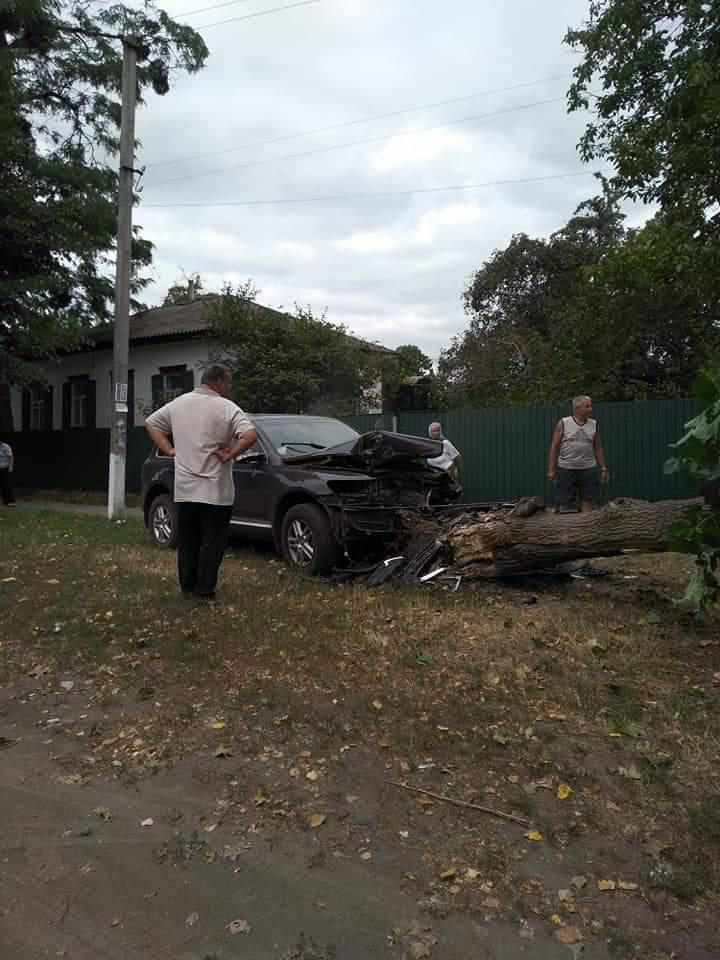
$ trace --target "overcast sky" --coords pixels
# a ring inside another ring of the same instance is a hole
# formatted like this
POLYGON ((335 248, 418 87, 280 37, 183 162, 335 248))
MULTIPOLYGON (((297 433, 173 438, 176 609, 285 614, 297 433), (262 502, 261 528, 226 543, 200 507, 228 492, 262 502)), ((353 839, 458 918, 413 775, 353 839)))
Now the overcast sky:
MULTIPOLYGON (((144 299, 155 305, 183 271, 201 273, 208 290, 252 278, 261 291, 258 301, 278 308, 307 303, 360 336, 390 346, 414 342, 434 358, 467 324, 461 297, 469 277, 495 249, 506 246, 514 232, 544 235, 562 226, 579 202, 596 192, 594 180, 577 156, 576 144, 586 118, 566 115, 565 96, 576 55, 561 43, 567 27, 580 25, 587 15, 588 0, 516 1, 466 0, 323 0, 271 15, 201 30, 211 52, 206 68, 195 76, 181 75, 166 98, 150 95, 137 117, 138 165, 147 167, 141 203, 133 215, 155 247, 154 282, 144 299), (436 189, 583 172, 589 175, 446 191, 436 189), (277 203, 231 206, 180 206, 189 204, 263 200, 277 203)), ((182 12, 212 5, 213 0, 168 0, 160 6, 194 28, 294 2, 290 0, 247 0, 184 18, 182 12)))

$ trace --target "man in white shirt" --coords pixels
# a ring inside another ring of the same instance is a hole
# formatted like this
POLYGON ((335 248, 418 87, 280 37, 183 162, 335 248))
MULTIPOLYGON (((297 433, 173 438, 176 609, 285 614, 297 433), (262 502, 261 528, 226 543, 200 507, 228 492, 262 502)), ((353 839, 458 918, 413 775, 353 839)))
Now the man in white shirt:
POLYGON ((453 444, 443 435, 442 426, 439 422, 432 422, 428 429, 428 434, 431 439, 441 442, 443 446, 442 454, 437 457, 427 459, 429 465, 446 471, 457 484, 458 480, 458 470, 461 454, 453 444))
POLYGON ((14 466, 14 457, 12 449, 9 444, 0 441, 0 490, 4 505, 10 507, 15 507, 15 499, 12 486, 12 474, 14 466))
POLYGON ((589 512, 594 508, 599 496, 599 483, 608 484, 609 476, 597 422, 592 416, 592 398, 583 394, 573 399, 573 416, 561 418, 556 425, 549 450, 547 478, 552 482, 556 482, 559 505, 567 510, 575 510, 579 501, 581 512, 589 512))
POLYGON ((233 376, 228 368, 214 363, 205 370, 200 387, 176 398, 153 413, 145 422, 148 433, 161 453, 175 458, 174 491, 178 525, 178 577, 182 593, 212 600, 215 596, 218 573, 227 542, 235 492, 232 470, 233 461, 242 452, 253 446, 257 438, 254 426, 241 409, 229 399, 233 376))

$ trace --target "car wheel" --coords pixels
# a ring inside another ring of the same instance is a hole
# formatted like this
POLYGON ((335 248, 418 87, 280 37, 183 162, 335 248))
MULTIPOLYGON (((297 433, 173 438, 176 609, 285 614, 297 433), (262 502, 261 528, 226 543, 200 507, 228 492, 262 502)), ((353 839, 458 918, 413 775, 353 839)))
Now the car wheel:
POLYGON ((289 509, 283 520, 281 531, 281 545, 284 558, 292 568, 308 576, 322 575, 330 572, 336 563, 339 552, 338 547, 333 537, 328 517, 319 506, 309 503, 301 503, 289 509))
POLYGON ((177 543, 177 517, 173 501, 169 495, 163 494, 156 497, 152 502, 148 516, 148 525, 152 541, 159 547, 167 549, 174 548, 177 543))

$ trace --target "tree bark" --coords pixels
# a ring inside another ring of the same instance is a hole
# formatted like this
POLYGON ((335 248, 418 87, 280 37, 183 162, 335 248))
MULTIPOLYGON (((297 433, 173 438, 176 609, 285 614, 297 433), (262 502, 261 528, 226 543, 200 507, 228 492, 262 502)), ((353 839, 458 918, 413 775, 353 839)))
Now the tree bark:
POLYGON ((454 567, 468 579, 492 579, 535 570, 574 560, 616 555, 626 548, 649 552, 670 550, 669 534, 672 526, 690 506, 704 504, 702 499, 664 501, 655 503, 636 500, 623 499, 611 502, 603 508, 588 513, 555 514, 543 510, 531 516, 522 516, 516 511, 482 514, 475 520, 468 522, 456 521, 446 535, 446 541, 452 550, 454 567))

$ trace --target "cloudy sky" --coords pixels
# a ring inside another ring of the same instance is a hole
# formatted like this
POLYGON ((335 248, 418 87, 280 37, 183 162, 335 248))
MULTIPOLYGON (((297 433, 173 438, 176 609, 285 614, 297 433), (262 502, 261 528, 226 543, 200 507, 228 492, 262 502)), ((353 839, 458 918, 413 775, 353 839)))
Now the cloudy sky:
POLYGON ((281 308, 306 303, 361 336, 391 346, 414 342, 434 358, 467 324, 460 297, 469 277, 495 249, 504 247, 516 231, 542 236, 561 226, 579 202, 596 191, 591 172, 580 163, 575 148, 586 118, 566 115, 565 94, 576 55, 561 43, 566 29, 584 21, 589 1, 480 0, 322 0, 265 16, 200 29, 210 24, 289 4, 298 0, 244 0, 184 17, 186 11, 211 6, 215 0, 167 0, 163 8, 201 31, 211 51, 206 68, 195 76, 181 75, 167 97, 149 96, 136 121, 142 147, 136 160, 146 168, 142 201, 133 216, 156 246, 153 284, 145 298, 156 304, 181 273, 200 272, 208 289, 252 278, 261 291, 258 301, 281 308))

